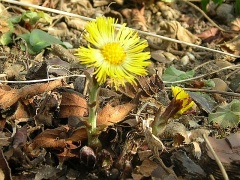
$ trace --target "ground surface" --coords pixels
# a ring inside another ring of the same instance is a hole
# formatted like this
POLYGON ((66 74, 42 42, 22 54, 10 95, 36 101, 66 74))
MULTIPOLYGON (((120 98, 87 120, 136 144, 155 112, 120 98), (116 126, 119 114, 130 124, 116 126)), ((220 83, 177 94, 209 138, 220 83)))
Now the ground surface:
POLYGON ((66 179, 202 179, 223 179, 224 174, 219 168, 210 150, 210 145, 215 150, 215 154, 223 165, 230 179, 239 179, 240 145, 239 120, 240 104, 240 78, 239 67, 240 43, 239 39, 240 21, 234 11, 235 5, 233 1, 228 1, 220 6, 210 3, 205 14, 201 9, 200 3, 196 2, 180 1, 168 4, 160 1, 148 1, 140 0, 122 1, 116 0, 111 5, 109 0, 91 0, 75 1, 56 0, 36 1, 27 0, 23 2, 72 13, 91 18, 95 18, 102 15, 117 18, 119 23, 127 23, 128 27, 153 34, 171 38, 231 54, 231 55, 164 40, 159 37, 138 33, 141 37, 148 40, 152 64, 148 69, 150 74, 144 78, 139 78, 135 87, 130 86, 116 90, 105 84, 101 88, 99 96, 98 126, 100 127, 99 138, 102 146, 98 148, 91 148, 87 146, 86 120, 88 115, 88 87, 84 77, 73 77, 47 82, 16 83, 4 81, 17 81, 38 80, 69 75, 83 75, 86 69, 73 54, 80 45, 87 45, 82 35, 86 21, 80 18, 34 9, 29 9, 25 6, 4 2, 0 3, 0 34, 1 38, 0 57, 0 142, 1 149, 0 158, 0 179, 66 179), (165 131, 158 136, 154 136, 146 127, 166 109, 172 99, 171 85, 185 88, 197 105, 183 115, 172 118, 164 125, 165 131), (54 37, 61 39, 69 49, 64 49, 54 37), (30 37, 20 36, 27 32, 33 32, 30 37))

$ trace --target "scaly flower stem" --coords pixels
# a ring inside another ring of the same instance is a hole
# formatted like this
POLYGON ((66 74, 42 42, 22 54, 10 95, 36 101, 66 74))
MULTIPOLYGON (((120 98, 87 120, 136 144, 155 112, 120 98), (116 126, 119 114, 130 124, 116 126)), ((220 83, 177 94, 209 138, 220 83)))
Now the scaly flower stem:
POLYGON ((95 144, 96 137, 97 123, 97 100, 100 87, 98 83, 94 77, 93 76, 92 86, 90 87, 89 94, 89 118, 88 120, 90 127, 88 131, 88 145, 95 144))

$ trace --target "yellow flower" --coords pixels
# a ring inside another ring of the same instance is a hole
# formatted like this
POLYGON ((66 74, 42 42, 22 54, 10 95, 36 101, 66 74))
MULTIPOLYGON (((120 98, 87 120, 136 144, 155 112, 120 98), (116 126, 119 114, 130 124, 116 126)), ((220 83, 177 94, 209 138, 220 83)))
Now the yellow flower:
POLYGON ((173 86, 171 87, 174 98, 177 101, 182 101, 181 109, 176 113, 178 114, 182 114, 192 107, 195 103, 192 100, 188 93, 187 93, 181 88, 177 86, 173 86))
POLYGON ((146 68, 151 62, 147 60, 150 58, 150 52, 142 52, 148 45, 147 40, 141 40, 137 33, 133 30, 124 26, 127 24, 123 24, 117 32, 116 25, 115 27, 116 21, 112 18, 102 17, 98 17, 96 21, 92 21, 87 24, 85 28, 87 33, 83 36, 89 43, 87 48, 82 46, 78 49, 75 55, 79 57, 80 62, 87 65, 87 67, 94 67, 95 69, 94 75, 95 75, 97 81, 100 85, 106 82, 107 78, 110 78, 112 84, 116 87, 120 85, 125 85, 125 81, 131 82, 131 84, 135 83, 135 76, 138 75, 140 76, 148 74, 146 68))

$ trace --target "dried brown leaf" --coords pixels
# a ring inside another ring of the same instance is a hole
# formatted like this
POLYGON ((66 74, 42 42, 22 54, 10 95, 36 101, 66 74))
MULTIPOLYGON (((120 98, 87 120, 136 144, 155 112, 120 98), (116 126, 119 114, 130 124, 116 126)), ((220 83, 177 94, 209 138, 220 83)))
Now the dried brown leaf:
MULTIPOLYGON (((166 33, 165 35, 171 38, 174 38, 179 40, 182 41, 199 45, 200 43, 201 45, 201 39, 197 37, 197 36, 193 34, 185 28, 181 26, 181 24, 177 21, 162 21, 160 24, 161 29, 165 31, 166 33)), ((172 43, 171 42, 167 42, 166 45, 168 49, 172 43)), ((187 46, 182 44, 180 45, 184 48, 187 46)), ((174 45, 176 46, 175 43, 174 45)))
POLYGON ((238 31, 240 31, 240 18, 236 18, 235 20, 231 22, 231 30, 238 31))
POLYGON ((8 117, 7 118, 8 121, 15 120, 27 119, 29 118, 29 114, 26 108, 26 106, 24 106, 22 102, 18 101, 17 105, 17 109, 16 110, 12 116, 8 117))
POLYGON ((211 28, 197 35, 198 37, 206 42, 210 42, 217 38, 218 38, 217 34, 221 32, 220 31, 218 28, 211 28))
POLYGON ((5 109, 11 106, 16 103, 19 99, 24 99, 27 97, 31 97, 35 95, 50 91, 58 87, 63 86, 63 81, 61 80, 55 80, 57 81, 52 81, 48 83, 40 84, 27 85, 20 89, 16 89, 6 90, 0 86, 0 109, 5 109))
POLYGON ((236 55, 240 55, 240 35, 237 36, 231 40, 220 45, 221 49, 225 51, 226 52, 231 53, 236 55))
POLYGON ((0 149, 0 179, 8 180, 12 180, 11 171, 11 170, 5 157, 3 153, 2 149, 0 149))
POLYGON ((221 91, 225 91, 225 92, 229 89, 227 83, 221 79, 219 78, 214 78, 211 80, 215 83, 215 87, 211 88, 214 90, 221 91))
POLYGON ((161 133, 161 137, 164 138, 168 138, 173 139, 174 143, 174 146, 179 146, 185 143, 187 144, 190 143, 190 140, 189 140, 186 128, 183 124, 176 122, 172 122, 168 124, 167 124, 165 129, 163 133, 162 135, 161 133))
POLYGON ((42 4, 42 0, 20 0, 20 2, 31 4, 35 5, 39 5, 42 4))
POLYGON ((0 19, 0 31, 1 33, 5 33, 9 31, 10 30, 9 25, 4 19, 0 19))
POLYGON ((74 131, 73 132, 69 138, 67 138, 67 141, 80 142, 86 140, 87 140, 87 129, 85 127, 81 127, 79 128, 74 131))
POLYGON ((97 125, 105 125, 107 126, 122 121, 129 112, 136 107, 136 104, 131 103, 121 104, 123 105, 118 105, 114 107, 111 104, 107 103, 105 107, 98 113, 97 121, 97 125))
POLYGON ((17 130, 16 134, 15 134, 13 142, 13 148, 21 147, 25 145, 27 141, 27 125, 23 126, 22 128, 18 129, 17 130))
POLYGON ((36 119, 37 124, 43 124, 49 126, 53 125, 52 124, 53 115, 55 111, 58 111, 61 101, 62 96, 61 95, 60 93, 56 92, 50 92, 52 93, 45 94, 44 93, 43 98, 41 101, 38 106, 39 106, 37 113, 34 117, 35 121, 36 119))
POLYGON ((62 118, 67 118, 71 116, 81 116, 79 117, 86 116, 88 113, 88 107, 87 102, 79 93, 72 91, 73 92, 68 91, 70 92, 63 92, 62 95, 62 99, 60 107, 59 117, 62 118))
MULTIPOLYGON (((229 140, 223 139, 217 139, 210 137, 208 137, 208 139, 210 143, 216 154, 222 163, 230 164, 231 162, 236 161, 240 161, 240 156, 238 152, 239 152, 240 147, 234 147, 234 150, 233 150, 228 142, 230 142, 229 140)), ((207 149, 208 156, 212 159, 215 159, 211 152, 207 149)), ((233 138, 238 141, 239 141, 240 137, 238 132, 237 135, 233 138)))
POLYGON ((59 164, 63 164, 64 161, 70 158, 78 158, 78 155, 71 152, 71 149, 65 148, 64 148, 63 152, 59 154, 57 154, 57 156, 59 160, 59 164))
POLYGON ((127 20, 128 24, 128 25, 135 28, 143 31, 147 31, 148 30, 145 17, 144 16, 144 7, 143 5, 141 9, 133 8, 135 9, 123 9, 122 11, 123 17, 124 15, 127 20))
POLYGON ((240 133, 238 132, 239 133, 232 134, 227 137, 226 140, 229 144, 231 148, 233 151, 234 152, 239 152, 240 150, 240 133))
POLYGON ((141 173, 144 177, 150 177, 152 173, 157 167, 158 166, 157 163, 154 162, 148 159, 145 159, 140 166, 139 169, 141 173))
POLYGON ((34 148, 40 148, 38 147, 45 148, 65 148, 67 144, 66 140, 65 140, 67 137, 67 133, 69 129, 70 128, 62 126, 54 129, 48 129, 44 131, 40 134, 33 140, 33 144, 34 148))
POLYGON ((124 87, 119 87, 119 91, 132 98, 134 98, 139 91, 140 88, 142 92, 141 95, 141 99, 145 99, 152 96, 157 93, 159 93, 162 89, 163 91, 164 86, 162 81, 157 74, 155 74, 150 77, 139 77, 136 79, 137 83, 136 85, 131 85, 130 83, 126 83, 124 87))

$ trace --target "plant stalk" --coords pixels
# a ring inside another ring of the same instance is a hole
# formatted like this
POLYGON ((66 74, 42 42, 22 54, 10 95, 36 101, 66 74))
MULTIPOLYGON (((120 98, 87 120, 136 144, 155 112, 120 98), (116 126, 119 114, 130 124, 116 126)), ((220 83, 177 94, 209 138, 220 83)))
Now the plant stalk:
POLYGON ((94 77, 93 76, 93 80, 89 91, 89 115, 88 122, 90 126, 88 130, 88 145, 90 146, 94 144, 96 144, 96 140, 97 136, 96 137, 97 129, 97 105, 98 95, 100 87, 98 83, 94 77))

